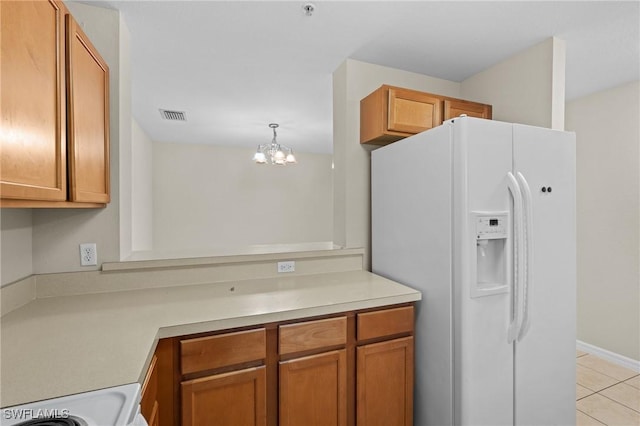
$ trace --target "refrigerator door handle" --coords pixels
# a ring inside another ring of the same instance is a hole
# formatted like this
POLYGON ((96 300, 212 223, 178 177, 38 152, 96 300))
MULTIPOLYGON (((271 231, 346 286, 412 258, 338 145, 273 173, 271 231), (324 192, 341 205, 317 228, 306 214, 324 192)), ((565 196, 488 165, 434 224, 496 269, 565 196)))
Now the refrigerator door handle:
POLYGON ((518 336, 518 341, 522 340, 527 333, 531 325, 532 317, 532 303, 533 269, 532 265, 533 241, 533 229, 532 196, 529 185, 521 172, 517 172, 517 179, 523 195, 523 228, 522 228, 524 252, 524 269, 523 273, 524 277, 523 286, 523 314, 521 327, 518 336))
POLYGON ((523 207, 522 195, 519 184, 512 173, 508 171, 507 176, 507 186, 513 197, 513 215, 514 219, 513 234, 513 286, 512 295, 513 318, 509 325, 508 334, 508 343, 511 344, 516 340, 521 326, 519 313, 520 309, 520 287, 522 280, 523 251, 523 240, 521 235, 522 231, 523 221, 522 205, 523 207))

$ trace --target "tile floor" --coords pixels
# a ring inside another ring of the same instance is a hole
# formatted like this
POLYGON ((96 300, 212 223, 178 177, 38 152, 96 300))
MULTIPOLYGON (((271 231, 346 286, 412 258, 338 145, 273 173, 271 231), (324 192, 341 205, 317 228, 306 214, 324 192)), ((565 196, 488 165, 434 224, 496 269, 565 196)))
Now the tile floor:
POLYGON ((577 350, 577 397, 576 406, 577 426, 595 425, 620 426, 640 426, 640 374, 584 352, 577 350))

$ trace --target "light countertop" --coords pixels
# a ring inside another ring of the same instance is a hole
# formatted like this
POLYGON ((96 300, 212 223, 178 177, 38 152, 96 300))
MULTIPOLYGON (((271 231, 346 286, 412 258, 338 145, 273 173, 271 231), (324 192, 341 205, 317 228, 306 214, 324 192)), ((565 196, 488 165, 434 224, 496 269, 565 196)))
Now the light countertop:
POLYGON ((230 283, 205 284, 40 298, 2 317, 1 332, 1 407, 9 406, 141 381, 151 355, 159 338, 274 322, 420 300, 421 296, 418 291, 365 271, 348 271, 322 274, 247 280, 230 283))

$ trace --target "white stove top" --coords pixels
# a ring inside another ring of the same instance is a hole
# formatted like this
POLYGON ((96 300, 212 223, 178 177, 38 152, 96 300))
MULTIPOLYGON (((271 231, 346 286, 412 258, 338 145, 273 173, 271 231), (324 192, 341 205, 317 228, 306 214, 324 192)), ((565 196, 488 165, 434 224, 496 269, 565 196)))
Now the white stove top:
POLYGON ((56 416, 63 418, 80 418, 79 424, 89 426, 131 426, 146 425, 139 412, 140 396, 140 387, 138 383, 126 385, 63 397, 15 406, 2 409, 2 417, 0 421, 0 426, 12 426, 38 418, 56 416))

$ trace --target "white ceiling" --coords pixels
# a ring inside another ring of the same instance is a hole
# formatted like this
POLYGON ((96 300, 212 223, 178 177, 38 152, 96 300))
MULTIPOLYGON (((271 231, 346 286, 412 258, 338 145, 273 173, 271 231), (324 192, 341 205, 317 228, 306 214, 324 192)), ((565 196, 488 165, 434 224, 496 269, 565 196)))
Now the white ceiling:
POLYGON ((106 1, 99 4, 120 10, 131 33, 134 117, 154 141, 252 146, 269 141, 272 135, 267 123, 279 123, 278 141, 300 151, 328 153, 332 151, 332 72, 347 58, 406 70, 459 82, 514 54, 555 35, 567 41, 566 86, 568 100, 639 79, 640 72, 640 1, 525 2, 347 1, 314 1, 316 9, 312 16, 304 16, 303 1, 184 1, 106 1), (168 122, 161 119, 158 108, 186 111, 187 123, 168 122))

